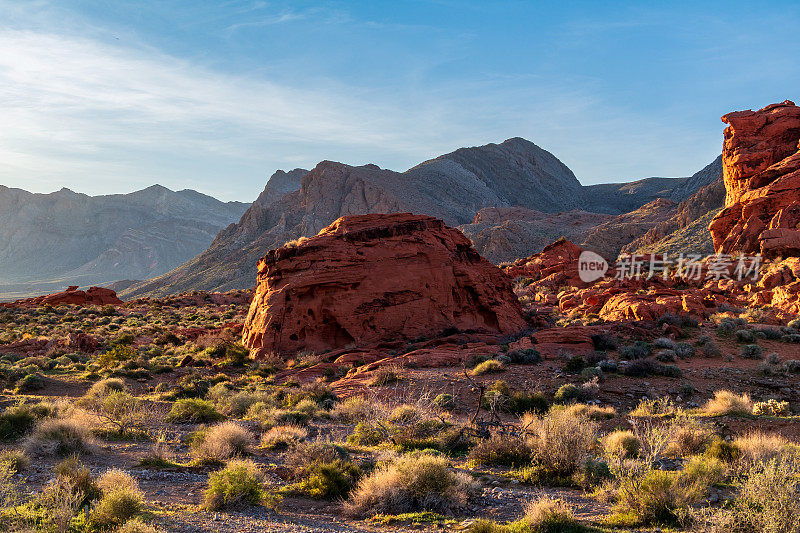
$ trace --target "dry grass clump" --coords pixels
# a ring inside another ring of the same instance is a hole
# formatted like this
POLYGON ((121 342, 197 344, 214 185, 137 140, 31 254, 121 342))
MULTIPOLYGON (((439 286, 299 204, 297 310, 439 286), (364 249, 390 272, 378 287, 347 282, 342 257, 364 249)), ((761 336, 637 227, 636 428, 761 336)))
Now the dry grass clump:
POLYGON ((605 457, 613 458, 626 459, 634 457, 638 454, 641 448, 641 443, 631 430, 618 430, 610 433, 603 438, 602 443, 605 457))
POLYGON ((495 359, 490 359, 479 364, 473 369, 471 373, 476 376, 488 374, 493 373, 497 373, 505 371, 505 366, 499 361, 495 359))
POLYGON ((745 393, 740 395, 728 390, 721 390, 715 392, 714 398, 710 399, 703 408, 703 412, 710 416, 733 415, 744 415, 751 414, 753 409, 753 403, 749 395, 745 393))
POLYGON ((96 529, 107 529, 123 524, 141 511, 144 504, 143 495, 139 488, 138 483, 130 474, 118 469, 112 469, 105 472, 97 481, 97 485, 101 490, 102 496, 93 511, 90 520, 96 529))
POLYGON ((775 433, 766 434, 766 433, 751 432, 743 436, 737 437, 732 444, 741 452, 740 461, 747 465, 752 465, 765 462, 776 459, 790 451, 793 446, 789 441, 780 435, 775 433))
POLYGON ((344 505, 344 510, 348 515, 360 517, 382 513, 387 514, 397 514, 415 511, 430 511, 444 513, 452 512, 463 507, 473 498, 477 491, 477 485, 467 475, 453 471, 444 457, 421 455, 407 455, 377 469, 369 476, 362 479, 348 501, 344 505))
POLYGON ((522 418, 522 427, 524 431, 526 444, 531 448, 532 465, 538 476, 547 478, 568 477, 575 473, 586 458, 589 450, 597 439, 598 429, 597 423, 590 420, 584 416, 577 415, 561 409, 542 416, 527 414, 522 418))
POLYGON ((474 464, 518 467, 529 464, 531 459, 531 451, 527 444, 522 439, 506 435, 494 434, 490 438, 479 441, 470 451, 469 458, 474 464))
POLYGON ((335 405, 330 413, 332 418, 346 422, 353 423, 373 419, 376 414, 376 406, 374 402, 360 396, 356 396, 347 399, 335 405))
POLYGON ((290 425, 282 425, 273 427, 263 434, 261 438, 261 446, 270 449, 276 449, 287 448, 292 445, 307 438, 308 436, 308 430, 302 427, 290 425))
POLYGON ((77 419, 45 419, 38 424, 25 442, 24 447, 27 453, 31 455, 50 455, 65 456, 73 454, 90 453, 92 446, 89 424, 77 419))
POLYGON ((546 532, 566 532, 574 530, 578 530, 578 523, 574 516, 571 506, 565 500, 548 497, 544 497, 537 500, 531 501, 525 504, 524 509, 525 515, 523 521, 532 531, 545 533, 546 532))
POLYGON ((203 462, 222 461, 235 456, 243 456, 249 454, 255 437, 249 430, 233 422, 223 422, 206 430, 202 437, 193 447, 193 454, 196 460, 203 462))
POLYGON ((629 414, 630 416, 641 417, 656 417, 671 416, 677 413, 677 409, 670 398, 665 397, 663 398, 650 399, 648 398, 642 399, 637 406, 629 414))
POLYGON ((613 406, 602 407, 598 405, 589 405, 581 403, 576 403, 563 408, 573 416, 583 416, 592 420, 604 420, 613 418, 617 415, 616 410, 613 406))
POLYGON ((699 454, 704 452, 714 439, 714 432, 709 426, 699 421, 684 414, 680 414, 670 425, 670 441, 665 452, 672 455, 684 457, 699 454))

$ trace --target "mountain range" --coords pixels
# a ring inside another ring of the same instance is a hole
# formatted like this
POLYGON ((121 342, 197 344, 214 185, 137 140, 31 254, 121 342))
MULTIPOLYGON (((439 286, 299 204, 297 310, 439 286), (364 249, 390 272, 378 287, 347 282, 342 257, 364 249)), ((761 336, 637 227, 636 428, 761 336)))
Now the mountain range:
POLYGON ((103 284, 122 279, 142 279, 157 276, 171 270, 206 249, 219 231, 240 218, 248 205, 240 202, 224 202, 192 190, 172 191, 158 184, 133 193, 98 196, 90 196, 65 189, 48 194, 37 194, 18 189, 0 186, 0 292, 8 296, 29 294, 69 285, 103 284))
MULTIPOLYGON (((648 178, 632 182, 583 186, 568 167, 547 151, 524 139, 512 138, 501 143, 461 149, 421 163, 404 172, 383 169, 373 164, 354 166, 328 161, 321 162, 310 171, 299 169, 274 174, 259 197, 246 211, 239 222, 222 230, 206 250, 180 266, 160 276, 131 285, 122 292, 122 297, 154 296, 195 289, 224 290, 253 287, 255 280, 256 262, 268 250, 300 237, 313 235, 341 216, 353 214, 411 212, 434 216, 453 226, 459 226, 476 244, 478 250, 496 263, 531 254, 561 235, 568 234, 581 241, 597 226, 658 199, 674 204, 688 199, 702 186, 718 178, 721 173, 721 161, 716 161, 690 178, 648 178), (490 215, 486 208, 496 208, 490 215)), ((638 223, 633 239, 646 232, 653 224, 646 217, 638 223)))

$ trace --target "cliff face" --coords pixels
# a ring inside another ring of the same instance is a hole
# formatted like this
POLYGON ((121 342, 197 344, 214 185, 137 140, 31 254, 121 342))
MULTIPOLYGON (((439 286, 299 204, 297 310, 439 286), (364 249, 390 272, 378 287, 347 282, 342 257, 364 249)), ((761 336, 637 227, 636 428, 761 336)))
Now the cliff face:
POLYGON ((800 255, 800 165, 800 108, 788 100, 782 103, 770 105, 758 111, 744 111, 729 113, 721 118, 730 125, 725 130, 723 153, 724 179, 726 191, 725 207, 713 220, 709 226, 716 252, 729 254, 734 252, 755 253, 760 252, 766 256, 800 255))
POLYGON ((128 278, 139 279, 164 273, 192 257, 207 247, 219 230, 239 218, 246 205, 236 202, 225 203, 190 190, 175 192, 160 186, 153 186, 135 193, 92 197, 65 189, 51 194, 36 194, 0 186, 0 283, 18 283, 54 279, 84 285, 128 278))

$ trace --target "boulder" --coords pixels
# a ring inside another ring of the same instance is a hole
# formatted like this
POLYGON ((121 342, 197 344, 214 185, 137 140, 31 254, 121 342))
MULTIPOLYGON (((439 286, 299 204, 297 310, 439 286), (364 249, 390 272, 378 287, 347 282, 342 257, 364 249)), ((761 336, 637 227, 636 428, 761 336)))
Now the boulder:
POLYGON ((271 354, 288 355, 305 350, 322 351, 348 347, 376 347, 384 343, 438 336, 445 332, 460 331, 502 335, 520 332, 528 327, 520 305, 512 291, 510 279, 499 269, 480 256, 463 234, 432 217, 402 213, 398 214, 348 216, 340 218, 313 237, 272 250, 259 261, 256 290, 243 331, 243 342, 257 359, 271 354))

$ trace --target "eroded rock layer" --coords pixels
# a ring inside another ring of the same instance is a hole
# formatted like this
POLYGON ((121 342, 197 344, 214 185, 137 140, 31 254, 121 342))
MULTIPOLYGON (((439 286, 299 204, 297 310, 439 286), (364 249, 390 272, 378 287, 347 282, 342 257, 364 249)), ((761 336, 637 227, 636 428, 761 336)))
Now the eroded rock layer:
POLYGON ((321 351, 351 346, 374 346, 383 343, 438 335, 451 330, 503 334, 516 333, 526 328, 527 324, 507 276, 477 253, 462 233, 431 217, 403 213, 386 215, 363 215, 342 217, 310 239, 270 251, 259 263, 256 293, 250 308, 243 334, 244 343, 256 358, 272 354, 291 354, 305 350, 321 351))
POLYGON ((734 252, 753 253, 760 252, 768 257, 800 255, 800 144, 800 108, 788 100, 782 103, 770 105, 758 111, 744 111, 729 113, 721 118, 727 124, 723 149, 723 171, 726 190, 725 207, 709 225, 716 252, 728 254, 734 252))

